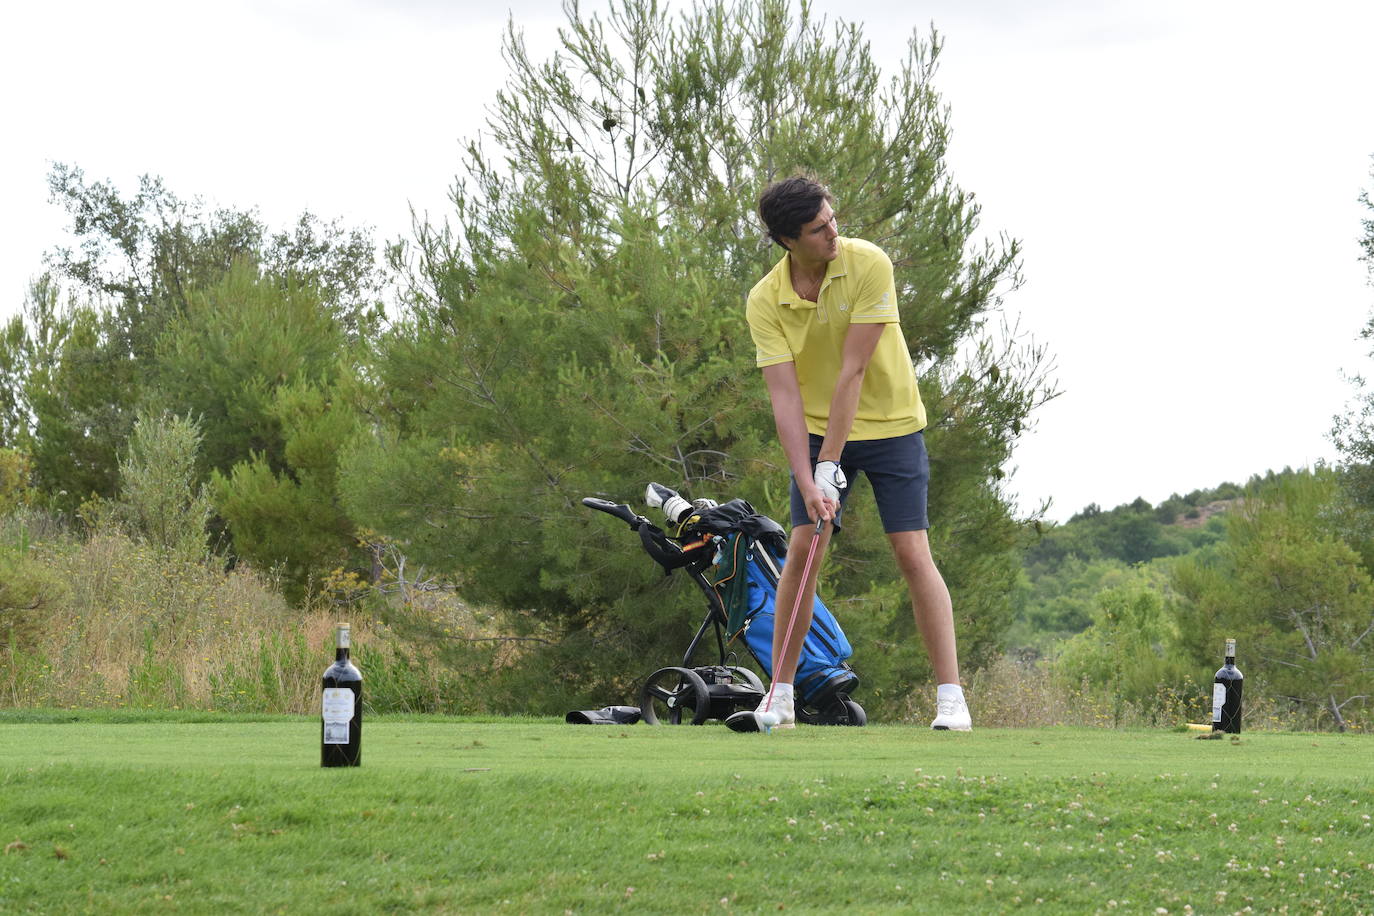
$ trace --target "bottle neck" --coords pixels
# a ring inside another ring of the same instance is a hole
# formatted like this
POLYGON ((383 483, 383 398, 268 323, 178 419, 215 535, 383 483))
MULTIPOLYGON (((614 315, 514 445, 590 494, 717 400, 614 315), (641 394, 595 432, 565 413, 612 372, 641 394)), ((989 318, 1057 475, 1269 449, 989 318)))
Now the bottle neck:
POLYGON ((335 632, 336 638, 336 663, 343 663, 348 661, 349 657, 349 648, 351 645, 351 629, 349 625, 345 623, 341 623, 337 625, 335 632))

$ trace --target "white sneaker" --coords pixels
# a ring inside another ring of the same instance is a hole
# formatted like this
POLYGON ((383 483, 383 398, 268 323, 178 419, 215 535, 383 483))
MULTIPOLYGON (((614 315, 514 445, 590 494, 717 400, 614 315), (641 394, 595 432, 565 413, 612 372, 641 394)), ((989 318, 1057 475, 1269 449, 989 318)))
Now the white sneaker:
POLYGON ((937 716, 932 722, 930 727, 935 730, 971 731, 971 717, 965 701, 961 698, 942 698, 937 700, 937 716))
POLYGON ((770 697, 766 695, 758 707, 752 711, 739 711, 726 718, 726 725, 733 730, 739 732, 769 732, 776 728, 780 729, 795 728, 795 716, 792 696, 778 693, 770 697))

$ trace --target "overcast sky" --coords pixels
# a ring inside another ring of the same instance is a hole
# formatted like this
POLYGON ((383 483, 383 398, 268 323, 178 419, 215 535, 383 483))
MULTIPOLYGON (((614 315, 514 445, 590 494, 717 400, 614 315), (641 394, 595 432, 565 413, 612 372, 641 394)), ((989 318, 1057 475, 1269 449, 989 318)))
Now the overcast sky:
MULTIPOLYGON (((817 0, 817 12, 861 22, 886 70, 894 68, 913 29, 936 25, 947 42, 937 86, 953 110, 953 175, 982 202, 985 232, 1007 232, 1024 241, 1026 285, 1007 299, 1006 312, 1056 355, 1063 396, 1045 408, 1017 451, 1012 486, 1026 509, 1052 498, 1051 518, 1062 519, 1093 501, 1107 508, 1142 496, 1149 500, 1335 456, 1326 432, 1352 392, 1341 372, 1364 372, 1370 358, 1357 336, 1374 303, 1357 243, 1374 147, 1369 71, 1374 2, 1345 2, 978 0, 817 0)), ((129 192, 143 173, 159 175, 180 195, 258 210, 270 225, 284 226, 303 210, 374 227, 380 240, 407 233, 410 207, 442 218, 463 138, 474 134, 505 74, 498 48, 509 10, 537 53, 549 50, 562 15, 557 2, 332 1, 48 2, 8 9, 0 39, 0 122, 7 126, 0 161, 0 315, 14 313, 46 250, 63 242, 64 215, 47 201, 45 178, 52 161, 70 163, 129 192)))

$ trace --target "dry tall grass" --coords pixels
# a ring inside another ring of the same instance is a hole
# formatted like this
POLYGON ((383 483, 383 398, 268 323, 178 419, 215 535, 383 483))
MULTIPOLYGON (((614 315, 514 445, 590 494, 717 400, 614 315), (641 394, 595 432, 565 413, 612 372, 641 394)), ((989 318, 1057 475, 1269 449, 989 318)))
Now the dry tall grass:
POLYGON ((321 596, 302 610, 288 606, 273 577, 243 566, 226 571, 216 561, 198 562, 144 544, 116 531, 103 531, 82 539, 63 534, 45 519, 10 517, 0 524, 0 550, 18 551, 31 580, 36 570, 42 582, 25 641, 0 645, 0 705, 26 707, 128 707, 242 710, 295 713, 313 712, 318 702, 319 676, 332 659, 334 622, 346 618, 353 626, 355 645, 367 648, 369 694, 400 709, 450 709, 454 701, 442 672, 432 671, 420 654, 356 604, 340 609, 321 596))
MULTIPOLYGON (((252 656, 269 635, 299 628, 306 634, 307 645, 320 649, 329 622, 318 613, 299 620, 279 597, 270 579, 246 568, 223 572, 204 564, 176 559, 118 533, 100 533, 82 542, 50 540, 31 547, 31 560, 43 567, 50 581, 60 585, 46 594, 37 611, 41 631, 34 645, 9 647, 10 663, 0 681, 0 700, 15 706, 161 706, 207 708, 213 706, 211 676, 228 661, 252 656)), ((313 692, 313 677, 282 671, 282 694, 294 697, 290 707, 303 710, 313 692)))
MULTIPOLYGON (((1040 727, 1060 725, 1099 727, 1179 727, 1187 723, 1210 723, 1211 683, 1185 684, 1161 684, 1155 695, 1140 703, 1124 702, 1109 684, 1068 684, 1056 675, 1051 661, 1027 662, 1005 655, 988 667, 971 674, 966 691, 976 724, 985 727, 1040 727)), ((1251 730, 1292 730, 1312 727, 1299 710, 1266 692, 1262 684, 1252 683, 1246 687, 1244 725, 1251 730)))

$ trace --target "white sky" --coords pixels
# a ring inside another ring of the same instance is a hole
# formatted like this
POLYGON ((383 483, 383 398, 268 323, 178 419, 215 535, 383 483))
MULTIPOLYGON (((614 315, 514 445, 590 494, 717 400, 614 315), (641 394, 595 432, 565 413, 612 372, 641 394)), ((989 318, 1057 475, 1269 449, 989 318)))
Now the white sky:
MULTIPOLYGON (((933 0, 816 0, 816 12, 861 22, 886 70, 893 69, 911 31, 934 22, 947 39, 938 86, 953 110, 952 170, 984 206, 984 230, 1008 232, 1024 241, 1026 285, 1007 300, 1007 313, 1056 353, 1064 396, 1044 409, 1017 452, 1012 481, 1026 508, 1052 497, 1050 517, 1062 520, 1091 501, 1109 507, 1143 496, 1149 500, 1336 456, 1325 434, 1352 392, 1340 371, 1364 372, 1369 358, 1357 336, 1374 302, 1358 252, 1360 189, 1369 187, 1374 121, 1368 80, 1374 3, 1358 0, 1297 4, 1242 0, 933 0)), ((303 210, 374 227, 380 241, 407 233, 410 207, 442 218, 464 138, 474 133, 505 74, 498 47, 509 9, 535 49, 549 49, 563 14, 551 0, 485 3, 432 0, 222 0, 214 3, 50 0, 7 9, 0 35, 0 285, 0 316, 15 312, 47 249, 64 241, 62 212, 47 201, 45 175, 56 160, 132 192, 140 173, 161 175, 173 191, 224 206, 257 207, 269 225, 284 226, 303 210)))

